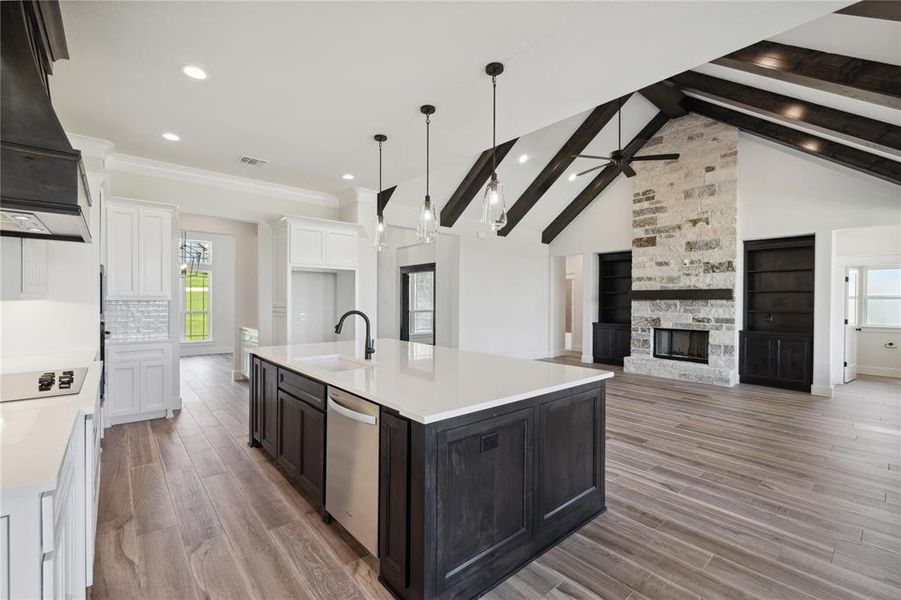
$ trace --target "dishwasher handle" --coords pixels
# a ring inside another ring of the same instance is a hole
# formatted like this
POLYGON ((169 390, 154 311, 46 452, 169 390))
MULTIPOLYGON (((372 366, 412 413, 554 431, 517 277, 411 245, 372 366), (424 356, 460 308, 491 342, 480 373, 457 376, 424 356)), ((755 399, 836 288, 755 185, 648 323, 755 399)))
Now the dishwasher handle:
POLYGON ((369 426, 376 426, 378 422, 378 417, 354 411, 345 407, 338 403, 329 395, 328 402, 328 409, 336 412, 345 417, 369 426))

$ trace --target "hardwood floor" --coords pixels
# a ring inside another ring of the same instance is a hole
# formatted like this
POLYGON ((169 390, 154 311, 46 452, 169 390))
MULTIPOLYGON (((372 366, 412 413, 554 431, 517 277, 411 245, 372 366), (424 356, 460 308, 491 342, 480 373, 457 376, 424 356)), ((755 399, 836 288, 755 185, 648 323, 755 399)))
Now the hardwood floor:
MULTIPOLYGON (((607 385, 607 512, 490 592, 493 599, 644 598, 893 599, 901 598, 901 381, 868 377, 838 388, 833 399, 744 385, 729 389, 618 373, 607 385)), ((336 525, 326 526, 261 451, 246 447, 247 385, 230 381, 231 357, 211 356, 182 359, 182 411, 177 417, 110 428, 104 445, 94 598, 388 598, 375 579, 373 560, 336 525)))

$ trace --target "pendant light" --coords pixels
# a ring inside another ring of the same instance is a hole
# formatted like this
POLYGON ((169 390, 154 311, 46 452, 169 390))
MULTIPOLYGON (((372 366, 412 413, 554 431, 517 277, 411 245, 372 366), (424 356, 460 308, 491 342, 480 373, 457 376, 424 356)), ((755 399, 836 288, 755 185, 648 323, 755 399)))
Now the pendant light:
POLYGON ((503 185, 498 181, 496 169, 496 77, 503 73, 504 65, 498 62, 493 62, 486 65, 485 72, 491 77, 492 85, 492 170, 490 179, 486 186, 482 204, 481 217, 480 221, 488 227, 490 231, 496 232, 507 225, 507 217, 503 194, 503 185))
POLYGON ((378 143, 379 157, 379 183, 377 201, 377 220, 374 241, 375 248, 380 252, 388 248, 387 238, 383 213, 384 207, 382 203, 382 194, 383 190, 382 183, 382 146, 383 142, 387 141, 387 136, 383 134, 376 134, 373 139, 378 143))
POLYGON ((430 115, 434 114, 436 110, 435 106, 431 105, 422 105, 419 111, 426 116, 426 193, 422 207, 421 206, 417 230, 417 237, 421 243, 434 243, 438 228, 437 215, 433 204, 429 194, 429 173, 430 115))

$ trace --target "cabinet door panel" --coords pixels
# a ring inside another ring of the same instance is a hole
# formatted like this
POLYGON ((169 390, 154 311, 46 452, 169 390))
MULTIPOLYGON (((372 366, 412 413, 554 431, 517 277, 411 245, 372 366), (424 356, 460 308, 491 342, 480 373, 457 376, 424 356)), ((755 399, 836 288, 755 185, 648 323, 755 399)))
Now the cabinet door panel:
POLYGON ((408 528, 409 530, 408 503, 409 421, 387 413, 383 409, 381 413, 380 430, 379 540, 380 575, 395 591, 403 592, 409 584, 408 528))
POLYGON ((155 360, 153 361, 142 361, 140 365, 140 408, 142 412, 162 410, 167 407, 166 397, 169 389, 168 380, 168 360, 155 360))
POLYGON ((437 501, 436 546, 438 550, 437 565, 437 582, 439 591, 452 587, 485 567, 496 566, 498 561, 516 560, 518 551, 529 550, 527 542, 532 534, 532 436, 534 411, 529 408, 441 432, 437 435, 437 501))
POLYGON ((614 332, 613 328, 596 322, 593 329, 593 354, 596 361, 601 361, 609 358, 613 356, 614 340, 614 332))
POLYGON ((284 392, 278 392, 278 425, 279 429, 278 442, 278 462, 292 478, 298 478, 300 471, 300 467, 302 436, 302 414, 299 406, 300 402, 284 392))
POLYGON ((745 377, 768 378, 772 376, 772 352, 771 337, 765 336, 742 334, 740 341, 740 374, 745 377))
POLYGON ((614 342, 613 346, 614 350, 614 356, 619 359, 629 356, 631 352, 631 327, 627 326, 619 326, 614 329, 614 342))
POLYGON ((121 363, 107 363, 108 389, 106 396, 108 404, 108 413, 111 418, 133 415, 139 412, 139 401, 140 395, 139 384, 140 376, 138 362, 125 362, 121 363))
POLYGON ((261 360, 261 368, 262 382, 260 390, 261 394, 261 410, 260 441, 265 450, 273 457, 277 457, 278 413, 277 366, 261 360))
POLYGON ((170 282, 171 270, 171 244, 172 240, 171 225, 172 215, 167 211, 140 209, 140 227, 139 240, 140 244, 139 261, 139 270, 140 292, 141 296, 169 296, 171 288, 170 282))
POLYGON ((21 242, 22 263, 21 264, 22 274, 21 289, 22 293, 31 297, 40 297, 46 295, 48 286, 47 261, 47 240, 23 238, 21 242))
POLYGON ((261 383, 261 374, 260 359, 251 356, 251 368, 250 377, 251 381, 250 390, 250 410, 249 415, 250 423, 251 443, 255 440, 258 444, 261 437, 260 433, 261 417, 261 397, 262 395, 260 391, 261 383))
POLYGON ((112 297, 134 296, 138 294, 138 209, 129 207, 111 206, 107 210, 106 235, 106 265, 108 295, 112 297))
POLYGON ((325 264, 325 232, 320 230, 308 229, 296 226, 293 226, 291 231, 290 252, 291 264, 325 264))
POLYGON ((325 414, 302 401, 297 403, 300 416, 300 453, 298 467, 298 480, 301 486, 313 497, 324 503, 325 443, 325 414))
POLYGON ((327 232, 326 237, 327 242, 326 244, 327 260, 328 264, 338 266, 353 266, 357 264, 356 247, 356 234, 344 232, 327 232))
POLYGON ((272 238, 272 258, 273 264, 272 285, 272 303, 274 307, 286 308, 287 304, 288 250, 287 227, 281 227, 273 231, 272 238))
POLYGON ((600 392, 593 390, 567 398, 551 400, 538 406, 538 516, 540 529, 563 532, 603 507, 603 468, 604 454, 603 409, 600 392))
POLYGON ((786 383, 808 384, 811 382, 810 351, 810 341, 806 338, 782 337, 775 340, 776 347, 775 366, 777 378, 786 383))

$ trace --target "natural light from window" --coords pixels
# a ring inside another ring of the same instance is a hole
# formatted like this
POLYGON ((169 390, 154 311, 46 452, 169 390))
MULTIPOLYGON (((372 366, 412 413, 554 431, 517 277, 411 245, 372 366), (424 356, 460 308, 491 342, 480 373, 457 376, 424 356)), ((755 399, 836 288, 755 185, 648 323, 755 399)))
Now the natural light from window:
POLYGON ((865 324, 871 326, 878 326, 901 327, 901 267, 895 268, 866 268, 865 279, 866 292, 865 296, 865 324))
POLYGON ((183 340, 189 342, 199 342, 211 340, 211 273, 209 269, 211 265, 211 242, 199 240, 187 240, 186 244, 195 258, 194 264, 200 268, 186 273, 182 279, 183 284, 182 288, 184 313, 184 325, 183 340))

